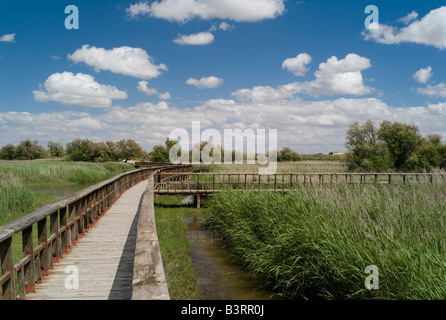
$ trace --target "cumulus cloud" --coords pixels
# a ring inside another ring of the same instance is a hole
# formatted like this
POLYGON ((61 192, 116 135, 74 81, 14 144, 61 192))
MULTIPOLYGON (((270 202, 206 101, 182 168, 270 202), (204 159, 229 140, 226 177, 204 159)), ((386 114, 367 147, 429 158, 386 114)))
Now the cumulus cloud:
POLYGON ((444 126, 446 119, 446 103, 430 104, 426 106, 415 106, 407 108, 393 107, 376 98, 343 98, 312 101, 295 98, 267 102, 240 102, 230 99, 213 99, 201 102, 193 107, 181 108, 170 106, 164 101, 156 103, 140 103, 134 106, 113 106, 98 114, 90 114, 86 112, 25 113, 7 112, 0 113, 0 134, 4 143, 16 143, 33 136, 42 143, 47 139, 66 143, 77 137, 95 139, 100 141, 117 140, 128 138, 136 139, 149 152, 154 145, 163 143, 171 131, 178 128, 190 130, 192 121, 200 121, 202 130, 212 128, 223 132, 224 129, 247 128, 278 129, 278 147, 288 146, 299 152, 306 153, 327 152, 344 148, 345 136, 350 124, 356 121, 362 123, 368 119, 378 123, 384 120, 412 123, 418 126, 422 134, 437 133, 446 138, 446 130, 444 126))
POLYGON ((171 94, 168 92, 163 93, 159 94, 159 99, 164 100, 170 100, 171 98, 171 94))
POLYGON ((406 42, 413 43, 435 46, 437 48, 442 50, 446 48, 446 6, 441 7, 431 11, 425 16, 422 19, 418 20, 413 13, 401 19, 409 24, 401 29, 383 24, 380 24, 378 28, 374 29, 367 29, 362 32, 362 34, 365 40, 370 40, 384 44, 398 44, 406 42))
POLYGON ((155 78, 161 75, 162 71, 167 71, 168 69, 165 64, 156 65, 146 51, 140 48, 134 48, 125 46, 108 50, 102 48, 90 47, 89 45, 85 45, 80 49, 76 50, 73 54, 68 54, 68 59, 76 63, 80 63, 82 62, 93 67, 96 72, 103 70, 111 71, 111 72, 142 79, 148 79, 155 78))
POLYGON ((14 42, 15 40, 15 33, 11 33, 13 34, 6 34, 1 36, 0 38, 0 42, 14 42))
POLYGON ((425 68, 422 68, 416 72, 413 76, 414 79, 418 82, 424 84, 426 84, 428 80, 433 76, 432 68, 429 66, 425 68))
POLYGON ((424 88, 417 88, 417 93, 424 95, 428 95, 429 96, 446 98, 446 84, 444 83, 440 83, 437 85, 429 85, 424 88))
POLYGON ((48 77, 43 86, 45 90, 41 87, 40 90, 33 91, 34 99, 39 102, 44 102, 53 101, 70 106, 77 105, 89 107, 111 107, 113 99, 127 99, 127 93, 119 90, 113 86, 100 84, 94 80, 94 77, 86 74, 78 73, 76 75, 70 72, 64 72, 62 73, 56 73, 48 77))
POLYGON ((398 21, 407 25, 408 24, 415 20, 418 16, 418 13, 414 11, 413 11, 407 15, 406 16, 399 19, 398 21))
POLYGON ((198 80, 193 78, 189 78, 186 82, 186 84, 195 86, 200 89, 209 88, 216 88, 222 85, 224 80, 219 78, 212 76, 208 77, 204 77, 198 80))
POLYGON ((363 82, 362 71, 371 67, 369 59, 352 53, 347 55, 344 59, 339 59, 334 56, 319 65, 319 69, 314 74, 316 80, 301 82, 295 82, 273 88, 269 86, 258 86, 251 89, 241 89, 232 94, 238 101, 249 101, 264 102, 292 98, 295 94, 304 93, 313 96, 328 95, 326 96, 337 95, 364 95, 372 92, 372 88, 365 86, 363 82))
POLYGON ((282 69, 285 69, 291 72, 295 75, 297 76, 301 76, 305 75, 308 70, 307 66, 312 60, 311 56, 306 53, 302 53, 293 58, 289 58, 285 60, 284 61, 282 65, 282 69))
POLYGON ((153 95, 158 94, 158 91, 154 88, 149 88, 148 86, 148 82, 146 81, 140 81, 138 84, 138 88, 137 86, 138 91, 142 92, 148 95, 149 96, 153 95))
POLYGON ((142 1, 132 5, 127 9, 127 13, 130 18, 135 18, 139 16, 147 16, 159 18, 171 21, 182 22, 195 18, 208 19, 227 19, 237 21, 246 21, 250 22, 276 18, 285 12, 284 0, 246 0, 242 1, 238 0, 161 0, 152 2, 142 1))
POLYGON ((174 40, 175 43, 182 45, 207 45, 213 42, 214 40, 214 36, 212 33, 208 32, 201 32, 199 33, 187 35, 179 35, 177 39, 174 40))

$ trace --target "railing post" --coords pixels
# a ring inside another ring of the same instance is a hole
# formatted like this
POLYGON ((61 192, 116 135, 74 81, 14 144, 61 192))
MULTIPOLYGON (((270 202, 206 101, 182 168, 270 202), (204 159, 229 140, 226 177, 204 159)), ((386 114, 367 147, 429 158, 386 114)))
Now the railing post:
POLYGON ((59 213, 60 227, 65 229, 61 231, 61 250, 62 254, 68 252, 68 236, 67 217, 67 207, 65 207, 61 209, 60 208, 59 213))
POLYGON ((24 265, 23 270, 23 287, 20 291, 24 290, 24 292, 20 292, 20 298, 23 299, 25 298, 25 292, 35 292, 35 277, 34 262, 34 258, 33 249, 34 251, 33 242, 33 229, 32 225, 22 231, 22 239, 23 257, 29 257, 30 261, 24 265))
POLYGON ((60 254, 59 240, 58 229, 59 229, 58 222, 58 218, 59 212, 57 211, 50 215, 50 230, 51 236, 55 236, 54 240, 53 240, 51 245, 52 259, 51 264, 59 262, 60 254))
POLYGON ((9 274, 9 279, 2 286, 3 299, 8 300, 16 300, 16 294, 14 278, 13 265, 14 265, 13 260, 13 254, 12 237, 7 239, 0 243, 0 257, 2 274, 9 274))
POLYGON ((44 276, 48 276, 49 270, 51 264, 50 260, 50 256, 48 248, 48 235, 47 218, 44 218, 38 222, 38 243, 44 247, 40 253, 41 265, 42 273, 44 276))

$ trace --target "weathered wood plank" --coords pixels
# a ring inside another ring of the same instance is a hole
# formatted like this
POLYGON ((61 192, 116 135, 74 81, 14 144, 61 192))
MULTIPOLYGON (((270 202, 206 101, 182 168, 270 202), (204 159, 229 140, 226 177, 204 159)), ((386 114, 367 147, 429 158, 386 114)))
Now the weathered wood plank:
POLYGON ((27 300, 38 300, 53 299, 57 300, 98 299, 130 299, 133 268, 133 250, 136 237, 136 220, 141 197, 147 186, 147 181, 143 181, 125 192, 105 214, 101 216, 100 221, 92 226, 88 231, 69 251, 59 262, 53 264, 54 269, 50 271, 49 276, 43 278, 43 282, 35 286, 35 292, 27 295, 27 300), (74 277, 78 275, 78 288, 75 287, 74 277), (77 274, 72 271, 77 269, 77 274))

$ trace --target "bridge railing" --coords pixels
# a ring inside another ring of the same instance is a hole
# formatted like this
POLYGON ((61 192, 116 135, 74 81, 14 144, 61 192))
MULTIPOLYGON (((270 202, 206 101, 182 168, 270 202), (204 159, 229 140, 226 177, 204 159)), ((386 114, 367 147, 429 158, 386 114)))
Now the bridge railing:
POLYGON ((0 298, 5 300, 26 299, 26 293, 34 291, 36 283, 40 283, 44 277, 49 271, 79 238, 108 210, 121 195, 125 191, 143 180, 147 179, 156 170, 184 170, 184 168, 175 169, 171 166, 164 165, 141 169, 119 175, 73 194, 59 201, 41 208, 34 212, 0 227, 0 261, 1 265, 0 284, 0 298), (19 254, 16 249, 20 248, 19 254))
POLYGON ((263 175, 256 173, 192 173, 182 179, 175 181, 166 178, 174 174, 169 172, 157 173, 157 181, 160 181, 156 187, 156 193, 208 193, 215 192, 225 187, 241 190, 276 191, 285 191, 290 190, 300 185, 315 184, 349 183, 366 184, 386 184, 423 182, 432 183, 438 181, 446 181, 446 174, 436 173, 280 173, 269 175, 263 175))

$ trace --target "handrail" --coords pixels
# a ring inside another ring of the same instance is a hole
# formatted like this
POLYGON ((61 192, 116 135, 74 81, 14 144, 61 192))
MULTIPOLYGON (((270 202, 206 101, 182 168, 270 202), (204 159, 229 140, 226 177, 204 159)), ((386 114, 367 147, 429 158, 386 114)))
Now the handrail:
POLYGON ((17 298, 17 285, 19 290, 18 299, 26 299, 26 293, 35 291, 35 284, 41 282, 43 276, 47 275, 51 268, 69 249, 114 203, 127 189, 146 179, 156 170, 173 170, 177 171, 184 170, 184 166, 165 165, 144 168, 121 174, 75 193, 56 202, 45 206, 25 216, 0 227, 0 260, 1 264, 0 287, 0 298, 7 300, 13 300, 17 298), (13 236, 19 232, 22 236, 22 248, 23 258, 14 264, 13 249, 13 236))
POLYGON ((175 174, 173 173, 167 171, 157 174, 156 178, 159 182, 156 188, 156 193, 210 193, 219 191, 224 186, 228 186, 240 190, 277 191, 286 192, 300 185, 319 184, 336 184, 340 183, 359 184, 389 184, 420 182, 425 182, 432 183, 436 181, 446 182, 446 173, 280 173, 270 174, 248 173, 191 173, 186 176, 178 176, 179 179, 167 179, 175 174))

